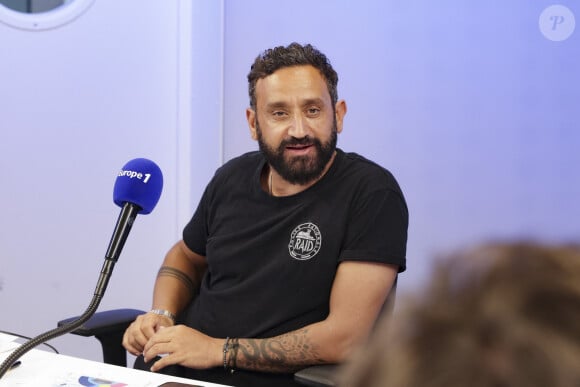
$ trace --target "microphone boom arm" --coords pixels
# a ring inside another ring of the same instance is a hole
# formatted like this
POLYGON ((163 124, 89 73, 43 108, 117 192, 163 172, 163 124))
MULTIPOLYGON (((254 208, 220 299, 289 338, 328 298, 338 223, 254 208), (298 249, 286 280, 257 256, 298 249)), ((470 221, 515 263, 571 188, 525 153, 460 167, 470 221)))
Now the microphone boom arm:
POLYGON ((125 202, 119 215, 116 226, 110 241, 105 258, 92 300, 83 314, 77 319, 66 325, 61 326, 46 332, 35 337, 26 342, 12 352, 0 366, 0 380, 10 368, 12 364, 31 349, 45 342, 75 330, 84 324, 96 311, 103 297, 113 270, 114 266, 117 261, 137 215, 141 208, 133 203, 125 202))

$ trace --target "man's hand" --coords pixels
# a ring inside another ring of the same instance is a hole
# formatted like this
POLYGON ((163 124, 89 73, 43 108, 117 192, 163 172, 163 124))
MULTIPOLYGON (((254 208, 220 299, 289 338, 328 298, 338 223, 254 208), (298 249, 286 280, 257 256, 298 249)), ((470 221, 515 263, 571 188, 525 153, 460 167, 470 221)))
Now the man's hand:
POLYGON ((128 327, 124 334, 122 344, 128 352, 136 356, 142 354, 146 344, 153 335, 163 327, 169 327, 173 325, 173 321, 169 317, 155 314, 153 313, 147 313, 137 317, 135 321, 128 327))
POLYGON ((145 363, 160 355, 164 356, 152 366, 151 371, 157 371, 169 365, 178 364, 189 368, 204 369, 219 366, 223 364, 223 353, 222 348, 224 340, 210 337, 196 330, 183 325, 168 327, 162 327, 150 338, 144 347, 143 354, 145 363))

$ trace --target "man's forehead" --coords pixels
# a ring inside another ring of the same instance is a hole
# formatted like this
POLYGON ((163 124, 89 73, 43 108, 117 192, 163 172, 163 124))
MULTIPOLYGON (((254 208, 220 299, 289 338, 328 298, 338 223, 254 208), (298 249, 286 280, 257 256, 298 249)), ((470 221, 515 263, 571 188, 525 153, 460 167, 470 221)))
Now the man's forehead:
POLYGON ((258 80, 256 84, 256 97, 259 99, 263 98, 279 100, 283 100, 286 96, 299 95, 303 98, 308 99, 325 98, 330 96, 327 85, 323 76, 315 67, 308 65, 302 65, 282 68, 267 76, 258 80))
POLYGON ((276 70, 272 73, 260 79, 264 80, 283 76, 287 76, 291 75, 300 76, 308 75, 322 79, 324 78, 321 72, 315 67, 306 63, 305 65, 295 65, 282 67, 276 70))

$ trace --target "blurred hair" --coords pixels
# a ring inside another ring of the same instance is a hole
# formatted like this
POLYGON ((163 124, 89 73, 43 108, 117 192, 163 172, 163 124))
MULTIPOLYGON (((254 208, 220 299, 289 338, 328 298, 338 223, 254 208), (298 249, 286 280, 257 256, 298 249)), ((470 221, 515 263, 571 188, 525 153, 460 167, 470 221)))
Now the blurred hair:
POLYGON ((257 81, 270 75, 282 68, 304 65, 310 65, 318 69, 326 82, 333 106, 335 105, 338 99, 337 86, 338 80, 338 76, 326 56, 310 44, 302 45, 294 42, 287 46, 280 46, 266 50, 256 58, 247 77, 248 79, 248 88, 251 108, 256 110, 256 98, 255 91, 257 81))
POLYGON ((451 256, 439 262, 429 286, 404 309, 390 328, 384 320, 371 341, 345 366, 340 385, 347 387, 477 387, 481 386, 540 387, 580 386, 580 246, 548 246, 524 242, 518 243, 489 244, 451 256))

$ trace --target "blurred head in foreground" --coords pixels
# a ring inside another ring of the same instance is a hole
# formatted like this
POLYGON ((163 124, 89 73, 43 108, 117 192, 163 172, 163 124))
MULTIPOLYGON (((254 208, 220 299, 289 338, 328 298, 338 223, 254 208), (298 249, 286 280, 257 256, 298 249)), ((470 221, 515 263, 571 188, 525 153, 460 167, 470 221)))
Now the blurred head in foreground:
POLYGON ((491 386, 496 387, 539 387, 580 386, 580 246, 547 246, 530 243, 490 244, 451 256, 439 262, 429 285, 416 299, 399 302, 403 308, 388 328, 386 320, 379 326, 375 335, 344 369, 340 385, 351 387, 465 387, 491 386))

